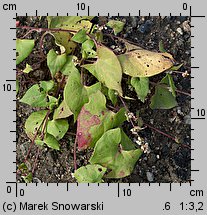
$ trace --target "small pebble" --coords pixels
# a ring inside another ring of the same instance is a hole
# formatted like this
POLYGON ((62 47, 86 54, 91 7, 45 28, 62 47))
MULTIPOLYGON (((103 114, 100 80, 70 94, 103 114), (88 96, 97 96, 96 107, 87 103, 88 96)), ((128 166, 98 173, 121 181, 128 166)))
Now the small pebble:
POLYGON ((182 24, 183 30, 186 32, 190 32, 191 30, 191 28, 188 21, 184 21, 182 24))
POLYGON ((181 35, 183 35, 183 32, 181 28, 177 28, 177 32, 181 35))
POLYGON ((184 123, 190 125, 191 125, 191 116, 190 115, 186 115, 184 118, 184 123))
POLYGON ((32 181, 34 183, 41 183, 41 180, 36 177, 34 177, 32 181))
POLYGON ((149 20, 148 19, 145 23, 140 26, 138 30, 142 33, 149 33, 152 26, 152 22, 149 20))
POLYGON ((147 179, 149 182, 153 182, 154 181, 154 177, 153 173, 149 172, 146 173, 147 179))

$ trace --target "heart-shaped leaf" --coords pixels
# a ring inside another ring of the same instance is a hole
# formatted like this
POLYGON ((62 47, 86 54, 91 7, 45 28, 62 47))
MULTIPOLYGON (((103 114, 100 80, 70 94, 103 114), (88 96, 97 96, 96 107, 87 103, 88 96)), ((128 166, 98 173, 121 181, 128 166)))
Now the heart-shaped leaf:
POLYGON ((77 59, 77 57, 71 55, 67 57, 67 60, 63 67, 62 66, 61 71, 64 75, 68 75, 66 76, 70 75, 71 72, 75 70, 77 72, 78 70, 75 65, 74 61, 78 60, 77 59))
POLYGON ((29 88, 23 97, 20 101, 21 102, 29 105, 33 107, 46 107, 53 106, 57 101, 57 99, 55 97, 47 95, 47 92, 41 87, 37 84, 36 84, 29 88))
POLYGON ((119 94, 120 95, 122 95, 121 81, 122 77, 122 70, 119 62, 116 55, 111 50, 106 47, 102 46, 98 46, 97 49, 98 60, 93 64, 87 64, 82 66, 85 68, 91 73, 101 82, 104 84, 110 89, 116 90, 119 94))
POLYGON ((175 97, 175 86, 172 78, 168 73, 160 82, 155 88, 155 94, 152 96, 151 101, 150 108, 153 109, 170 109, 178 105, 175 97))
POLYGON ((67 105, 64 100, 63 100, 57 109, 55 109, 53 117, 53 119, 57 119, 66 118, 72 115, 73 114, 67 105))
POLYGON ((76 179, 79 183, 99 183, 103 182, 102 178, 105 173, 107 169, 106 168, 96 164, 94 165, 90 165, 89 163, 89 165, 81 167, 75 171, 74 175, 76 179))
MULTIPOLYGON (((47 110, 40 110, 42 111, 33 112, 27 119, 25 123, 25 131, 27 135, 30 139, 33 139, 39 127, 40 129, 41 127, 41 125, 47 114, 47 110)), ((41 132, 41 129, 40 130, 41 132)))
POLYGON ((97 142, 92 156, 90 159, 90 163, 93 164, 98 164, 103 166, 112 171, 108 173, 106 177, 111 178, 122 178, 127 176, 131 174, 133 170, 135 164, 141 155, 143 150, 139 149, 127 151, 122 150, 120 146, 121 142, 121 137, 122 137, 120 128, 115 128, 117 129, 112 129, 107 131, 103 135, 97 142))
POLYGON ((95 45, 93 41, 94 40, 89 39, 85 41, 82 45, 81 51, 82 55, 82 58, 86 59, 91 58, 96 58, 97 56, 96 50, 95 52, 93 49, 95 45))
POLYGON ((58 140, 62 139, 68 130, 69 126, 68 121, 67 119, 60 119, 56 120, 52 119, 54 120, 48 121, 47 126, 47 132, 52 135, 58 140))
POLYGON ((111 20, 106 24, 109 28, 110 27, 114 30, 114 34, 116 35, 122 31, 124 27, 125 23, 117 20, 111 20))
POLYGON ((52 135, 48 133, 47 132, 44 139, 44 143, 49 147, 56 150, 60 150, 60 146, 56 138, 52 135))
POLYGON ((91 94, 89 98, 89 102, 84 105, 78 117, 77 124, 77 132, 76 136, 78 144, 78 149, 81 150, 85 149, 90 146, 93 147, 98 139, 101 137, 104 132, 112 128, 120 126, 126 119, 125 113, 125 109, 121 109, 118 113, 115 113, 106 109, 106 100, 103 94, 99 91, 95 93, 91 94))
POLYGON ((34 47, 34 40, 22 39, 17 39, 16 42, 16 54, 17 52, 16 65, 17 65, 23 61, 26 57, 28 57, 34 47))
POLYGON ((52 90, 54 86, 54 81, 52 80, 48 80, 50 81, 41 81, 40 83, 40 87, 46 92, 48 92, 52 90))
POLYGON ((133 77, 148 77, 153 76, 171 68, 173 65, 174 58, 168 53, 158 53, 142 49, 138 49, 140 50, 134 50, 130 52, 123 54, 119 55, 118 58, 122 67, 123 73, 124 73, 133 77))
POLYGON ((67 83, 64 89, 64 99, 67 105, 74 115, 74 121, 76 121, 78 115, 82 107, 88 100, 87 90, 85 88, 82 84, 80 75, 78 71, 74 70, 74 72, 73 70, 68 78, 67 83))
POLYGON ((86 29, 82 29, 76 33, 71 39, 73 41, 79 43, 83 43, 89 38, 86 33, 86 29))
POLYGON ((47 64, 50 70, 52 77, 54 77, 56 73, 60 71, 66 62, 67 61, 67 57, 66 54, 58 55, 56 53, 52 48, 47 55, 47 64))
MULTIPOLYGON (((90 29, 92 24, 90 21, 93 17, 87 16, 48 16, 47 19, 49 28, 55 28, 69 30, 78 31, 82 29, 88 30, 90 29)), ((71 39, 73 35, 72 33, 68 32, 58 31, 60 32, 54 32, 53 34, 55 38, 56 44, 60 46, 60 49, 63 51, 60 53, 64 53, 69 54, 74 51, 76 47, 76 43, 73 41, 71 39)))

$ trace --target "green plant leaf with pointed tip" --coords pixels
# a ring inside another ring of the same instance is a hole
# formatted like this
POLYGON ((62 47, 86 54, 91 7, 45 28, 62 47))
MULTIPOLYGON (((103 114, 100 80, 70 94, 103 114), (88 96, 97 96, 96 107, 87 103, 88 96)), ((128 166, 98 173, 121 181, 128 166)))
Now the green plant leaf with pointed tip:
POLYGON ((98 60, 93 64, 87 64, 82 66, 85 68, 91 73, 101 82, 104 84, 110 89, 116 90, 119 94, 120 95, 122 96, 121 80, 122 78, 122 70, 119 62, 116 55, 109 49, 103 46, 98 46, 97 49, 98 60))
POLYGON ((169 69, 173 71, 178 71, 183 65, 184 64, 180 64, 176 66, 173 66, 169 69))
POLYGON ((60 150, 60 146, 56 138, 52 135, 48 133, 47 132, 44 138, 44 143, 49 147, 56 150, 60 150))
POLYGON ((50 70, 52 77, 54 77, 56 73, 60 71, 66 62, 67 61, 67 57, 66 54, 57 55, 55 51, 52 48, 47 55, 47 64, 50 70))
POLYGON ((40 81, 40 86, 37 84, 34 85, 30 88, 27 91, 23 97, 20 101, 21 102, 29 105, 33 107, 48 107, 52 105, 56 104, 57 100, 55 97, 46 94, 48 93, 41 87, 41 83, 40 81))
POLYGON ((84 43, 88 38, 87 34, 86 33, 86 29, 82 29, 76 33, 71 39, 73 41, 77 43, 84 43))
POLYGON ((76 71, 77 73, 78 70, 75 65, 74 61, 78 60, 77 59, 77 58, 78 57, 74 56, 71 55, 67 57, 67 60, 63 67, 62 67, 60 71, 63 73, 61 74, 68 75, 66 76, 71 75, 69 74, 73 71, 76 71))
POLYGON ((32 173, 30 173, 25 176, 21 176, 23 179, 25 183, 31 183, 33 178, 32 173))
POLYGON ((17 65, 22 62, 25 58, 29 56, 29 55, 32 51, 34 47, 34 40, 22 39, 17 39, 16 42, 16 54, 17 52, 16 65, 17 65))
POLYGON ((39 127, 41 131, 41 125, 47 114, 47 110, 40 110, 42 111, 33 112, 27 119, 25 123, 25 131, 27 135, 30 139, 33 139, 39 127))
POLYGON ((43 88, 44 91, 47 92, 51 91, 53 89, 54 85, 54 81, 52 80, 48 80, 50 81, 41 81, 40 83, 40 87, 43 88))
POLYGON ((128 151, 137 149, 135 147, 135 145, 126 134, 121 128, 121 143, 123 150, 128 151))
POLYGON ((60 119, 54 120, 54 119, 50 121, 48 121, 47 126, 47 132, 52 135, 58 140, 62 139, 68 130, 69 126, 68 121, 67 119, 60 119))
POLYGON ((93 49, 95 45, 93 41, 94 40, 89 39, 85 41, 82 45, 81 51, 82 55, 82 58, 86 59, 89 58, 96 58, 97 56, 96 50, 95 52, 93 49))
POLYGON ((22 71, 27 74, 33 70, 31 66, 30 65, 26 63, 26 68, 22 71))
POLYGON ((95 93, 91 94, 89 98, 89 102, 85 104, 82 108, 77 121, 77 137, 78 149, 81 150, 85 149, 90 146, 90 147, 94 147, 95 144, 97 140, 101 137, 104 132, 114 127, 117 127, 121 125, 126 119, 125 113, 125 109, 123 108, 117 113, 110 111, 106 108, 106 99, 104 95, 99 91, 95 93))
POLYGON ((87 91, 81 82, 81 78, 79 72, 77 71, 72 71, 67 81, 67 83, 64 89, 64 99, 67 105, 74 115, 74 120, 75 122, 77 118, 83 105, 87 102, 88 102, 88 98, 87 91))
POLYGON ((83 29, 89 30, 93 24, 89 21, 93 19, 93 16, 49 16, 47 17, 48 23, 49 28, 56 28, 69 30, 73 30, 77 31, 83 29))
POLYGON ((111 89, 108 89, 108 96, 114 106, 117 102, 117 98, 116 91, 111 89))
POLYGON ((54 121, 56 119, 66 118, 72 115, 73 115, 73 114, 67 105, 64 100, 63 100, 57 109, 55 109, 53 117, 54 121))
POLYGON ((149 92, 149 79, 146 77, 132 77, 131 80, 131 85, 134 87, 138 97, 142 102, 144 102, 146 97, 149 92))
POLYGON ((76 179, 79 183, 100 183, 104 181, 102 179, 107 169, 104 167, 103 167, 100 165, 94 164, 96 165, 89 165, 81 167, 75 171, 74 175, 76 179))
POLYGON ((102 87, 100 82, 97 82, 97 83, 90 86, 85 86, 85 88, 87 91, 88 97, 92 94, 98 92, 96 91, 101 91, 102 87))
POLYGON ((120 128, 115 128, 117 129, 111 129, 104 133, 102 137, 98 140, 94 149, 94 151, 91 158, 90 159, 90 163, 93 164, 98 164, 103 166, 110 170, 112 170, 107 174, 106 178, 122 178, 127 176, 131 174, 133 170, 135 164, 141 155, 142 154, 142 150, 140 149, 125 151, 120 148, 121 140, 122 137, 120 128))
MULTIPOLYGON (((51 28, 55 28, 69 30, 73 30, 77 31, 83 29, 88 30, 90 29, 92 24, 90 21, 93 17, 87 16, 49 16, 47 17, 48 23, 48 27, 51 28)), ((64 53, 68 54, 72 53, 75 49, 77 44, 73 41, 71 39, 73 35, 72 33, 68 32, 58 31, 60 32, 54 32, 53 34, 55 38, 56 44, 61 47, 59 48, 63 51, 60 53, 64 53)))
POLYGON ((169 85, 169 90, 175 98, 176 96, 176 89, 172 76, 169 74, 165 75, 167 76, 167 78, 162 80, 160 83, 166 84, 169 85))
POLYGON ((116 35, 122 31, 124 27, 125 23, 117 20, 111 20, 106 24, 109 28, 110 27, 114 30, 114 34, 116 35))
POLYGON ((158 74, 171 68, 173 65, 174 60, 172 56, 168 53, 159 53, 146 50, 142 49, 137 49, 139 50, 134 50, 130 52, 123 54, 119 55, 118 57, 120 64, 121 64, 123 73, 124 73, 133 77, 150 77, 158 74))
POLYGON ((150 108, 153 109, 170 109, 178 105, 175 97, 176 96, 175 91, 175 86, 172 78, 168 73, 160 82, 155 88, 155 94, 152 96, 151 101, 150 108))

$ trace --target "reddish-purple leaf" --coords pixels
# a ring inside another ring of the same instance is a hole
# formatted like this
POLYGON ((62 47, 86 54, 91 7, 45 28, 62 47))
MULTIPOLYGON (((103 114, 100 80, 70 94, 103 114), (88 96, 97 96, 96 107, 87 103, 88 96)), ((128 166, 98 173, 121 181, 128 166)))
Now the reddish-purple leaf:
POLYGON ((84 150, 85 149, 89 146, 92 139, 91 135, 89 131, 91 127, 97 125, 101 124, 101 121, 99 116, 91 114, 90 112, 86 110, 84 106, 83 107, 78 117, 77 122, 77 132, 76 136, 78 145, 78 149, 80 150, 84 150))

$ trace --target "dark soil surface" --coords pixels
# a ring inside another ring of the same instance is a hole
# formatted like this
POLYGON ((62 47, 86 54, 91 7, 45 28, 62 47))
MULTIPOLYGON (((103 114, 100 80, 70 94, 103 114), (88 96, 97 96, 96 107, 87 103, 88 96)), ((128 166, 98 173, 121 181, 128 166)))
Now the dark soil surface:
MULTIPOLYGON (((126 183, 139 182, 160 182, 188 182, 191 178, 190 169, 191 171, 191 131, 190 121, 191 107, 191 97, 182 93, 177 93, 177 98, 178 106, 169 110, 153 110, 149 108, 150 100, 150 95, 144 104, 138 100, 130 100, 126 101, 128 107, 131 112, 135 113, 139 110, 139 115, 145 124, 150 124, 153 128, 147 127, 140 132, 140 136, 144 138, 149 147, 147 153, 144 153, 137 163, 132 174, 128 177, 117 180, 104 180, 107 182, 122 182, 126 183), (158 129, 163 132, 169 134, 179 140, 179 144, 153 129, 154 128, 158 129)), ((178 64, 182 63, 181 72, 188 72, 190 75, 191 49, 191 40, 190 21, 189 17, 107 17, 107 19, 115 18, 126 22, 124 29, 118 36, 133 42, 149 50, 154 50, 159 51, 159 43, 162 39, 165 48, 167 52, 171 53, 178 64)), ((45 56, 40 54, 39 43, 42 33, 33 32, 25 38, 31 38, 36 40, 36 47, 30 56, 22 63, 18 65, 17 78, 20 82, 20 91, 17 95, 17 166, 23 162, 29 148, 31 142, 24 131, 24 125, 26 120, 31 113, 36 110, 19 102, 18 101, 24 94, 29 87, 41 80, 50 80, 50 75, 45 60, 45 56), (25 68, 26 62, 36 69, 29 74, 22 74, 20 70, 25 68)), ((73 162, 73 147, 75 136, 70 133, 75 133, 75 126, 70 121, 71 129, 60 142, 61 146, 61 151, 57 151, 47 148, 41 149, 33 177, 33 182, 76 182, 72 175, 74 171, 73 162)), ((191 82, 189 77, 184 77, 179 73, 172 73, 173 78, 178 91, 190 93, 191 82)), ((37 27, 47 27, 47 25, 45 17, 17 17, 21 25, 37 27)), ((115 54, 123 51, 123 44, 118 40, 105 37, 105 45, 114 50, 115 54)), ((77 152, 77 163, 78 167, 86 165, 91 154, 90 151, 77 152)), ((45 55, 54 45, 54 41, 51 35, 46 35, 43 51, 45 55)), ((37 147, 33 146, 27 165, 31 171, 34 164, 37 151, 37 147)), ((136 98, 136 93, 130 90, 127 86, 123 85, 123 89, 126 95, 136 98)), ((134 138, 130 131, 131 127, 130 123, 126 122, 123 127, 132 140, 134 138)), ((150 81, 157 82, 161 80, 165 73, 151 78, 150 81)), ((17 38, 24 36, 27 30, 17 30, 17 38)), ((17 175, 17 181, 22 182, 21 175, 17 175)), ((107 34, 111 33, 110 29, 104 29, 107 34)), ((154 92, 153 85, 150 92, 154 92)))

